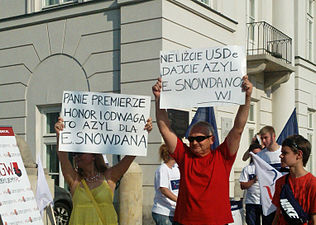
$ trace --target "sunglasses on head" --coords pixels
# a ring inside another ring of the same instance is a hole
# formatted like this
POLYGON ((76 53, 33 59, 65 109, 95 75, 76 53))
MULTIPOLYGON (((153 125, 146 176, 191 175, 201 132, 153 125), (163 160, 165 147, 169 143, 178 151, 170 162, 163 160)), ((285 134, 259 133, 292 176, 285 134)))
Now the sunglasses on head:
POLYGON ((201 142, 208 138, 212 136, 213 135, 208 135, 210 136, 194 136, 196 137, 190 136, 188 138, 189 142, 194 142, 194 140, 198 142, 201 142))

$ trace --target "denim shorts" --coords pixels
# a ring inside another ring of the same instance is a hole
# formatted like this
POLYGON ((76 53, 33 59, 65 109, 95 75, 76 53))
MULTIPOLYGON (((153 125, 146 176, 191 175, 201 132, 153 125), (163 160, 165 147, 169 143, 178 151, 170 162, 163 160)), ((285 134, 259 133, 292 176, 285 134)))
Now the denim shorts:
POLYGON ((156 225, 172 225, 173 223, 173 218, 172 216, 168 216, 159 214, 152 212, 152 216, 154 221, 155 221, 156 225))

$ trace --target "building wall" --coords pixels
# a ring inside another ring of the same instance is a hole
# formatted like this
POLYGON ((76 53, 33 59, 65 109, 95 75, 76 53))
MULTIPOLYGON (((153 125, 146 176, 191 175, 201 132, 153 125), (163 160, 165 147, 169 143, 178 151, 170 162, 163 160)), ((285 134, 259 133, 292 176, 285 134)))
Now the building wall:
MULTIPOLYGON (((84 7, 69 8, 59 12, 39 13, 33 16, 27 16, 17 19, 2 21, 5 28, 0 31, 0 56, 1 60, 0 71, 1 92, 4 93, 1 100, 1 124, 11 124, 17 134, 25 136, 27 141, 33 150, 40 147, 36 136, 37 132, 37 114, 40 107, 47 105, 60 104, 63 90, 80 90, 99 91, 118 92, 120 88, 119 84, 120 42, 120 13, 118 9, 110 9, 99 12, 94 11, 102 6, 95 4, 92 8, 84 7), (88 15, 82 15, 85 11, 88 15)), ((110 3, 99 3, 108 8, 110 3)))
MULTIPOLYGON (((151 89, 159 74, 159 51, 185 48, 208 47, 223 45, 246 45, 247 1, 214 0, 212 9, 196 1, 186 0, 168 0, 134 1, 130 0, 106 1, 93 1, 67 5, 25 15, 26 5, 12 1, 0 0, 0 125, 12 125, 15 132, 25 138, 33 152, 33 158, 44 150, 41 141, 41 109, 47 106, 60 106, 63 90, 82 90, 120 93, 152 96, 151 114, 155 124, 154 101, 151 89), (4 8, 11 8, 11 4, 16 7, 5 14, 1 13, 4 8), (13 18, 2 18, 20 15, 13 18)), ((295 63, 297 70, 292 76, 293 82, 289 87, 283 88, 282 94, 277 94, 280 86, 265 88, 265 76, 263 72, 249 76, 255 87, 252 96, 255 120, 247 123, 231 176, 231 197, 243 197, 238 180, 241 169, 249 162, 242 162, 241 158, 249 143, 249 129, 257 130, 266 125, 274 125, 274 121, 279 121, 277 127, 277 136, 289 115, 282 114, 282 107, 292 111, 287 103, 287 93, 295 93, 295 101, 300 131, 304 135, 312 130, 307 127, 308 111, 316 111, 315 74, 315 63, 304 60, 305 55, 304 44, 306 32, 301 24, 306 20, 300 0, 293 0, 296 15, 289 14, 288 8, 284 7, 283 12, 294 21, 295 27, 286 28, 284 32, 293 32, 295 36, 293 44, 296 58, 295 63), (283 105, 276 108, 276 101, 283 101, 283 105)), ((154 194, 154 173, 159 164, 158 149, 162 140, 156 125, 149 137, 149 145, 147 157, 137 157, 135 161, 140 164, 143 171, 143 224, 152 224, 151 211, 154 194)), ((238 107, 217 107, 215 111, 220 141, 224 140, 227 129, 231 128, 238 107)), ((264 20, 282 27, 283 19, 278 21, 273 10, 273 1, 257 0, 256 21, 264 20)), ((34 11, 38 10, 32 0, 34 11)), ((316 153, 312 153, 315 163, 316 153)))
POLYGON ((16 0, 0 0, 0 6, 1 4, 0 11, 0 19, 16 16, 25 14, 26 12, 26 1, 16 0))
POLYGON ((316 70, 316 38, 315 34, 316 28, 316 22, 315 18, 316 14, 316 4, 314 0, 311 16, 308 12, 308 0, 300 1, 294 0, 295 8, 295 65, 296 69, 295 80, 295 103, 297 110, 297 115, 300 134, 309 139, 311 139, 312 151, 307 168, 315 175, 316 171, 316 167, 314 165, 316 161, 316 153, 315 149, 316 143, 315 129, 316 125, 316 93, 315 89, 316 85, 316 76, 315 78, 316 70), (308 18, 312 19, 313 25, 312 32, 312 41, 313 45, 312 54, 312 58, 309 58, 307 45, 308 33, 308 18), (310 125, 310 119, 312 120, 310 125))

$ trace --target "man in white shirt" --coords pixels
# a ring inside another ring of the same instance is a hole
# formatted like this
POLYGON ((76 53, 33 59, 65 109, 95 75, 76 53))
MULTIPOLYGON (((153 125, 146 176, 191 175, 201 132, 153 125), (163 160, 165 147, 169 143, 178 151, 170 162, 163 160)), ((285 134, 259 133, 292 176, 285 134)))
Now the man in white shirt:
MULTIPOLYGON (((281 153, 281 147, 276 141, 276 137, 274 128, 271 126, 264 126, 259 132, 262 142, 262 143, 265 147, 262 151, 257 154, 260 158, 261 158, 266 162, 279 171, 280 171, 281 167, 281 161, 280 157, 281 153)), ((275 212, 272 213, 266 216, 263 215, 262 224, 263 225, 271 225, 274 218, 275 212)))

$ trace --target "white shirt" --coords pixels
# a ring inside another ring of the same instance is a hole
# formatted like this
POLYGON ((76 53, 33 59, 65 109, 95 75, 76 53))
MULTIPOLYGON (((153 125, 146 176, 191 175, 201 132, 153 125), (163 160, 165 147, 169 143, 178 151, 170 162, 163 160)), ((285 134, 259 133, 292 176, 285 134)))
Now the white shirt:
POLYGON ((155 191, 154 203, 152 208, 152 212, 163 215, 169 216, 173 216, 175 210, 176 202, 175 202, 168 198, 160 192, 160 187, 164 187, 169 189, 172 193, 178 196, 178 192, 180 183, 180 173, 178 167, 178 166, 175 162, 174 167, 170 168, 164 163, 156 170, 155 175, 155 191))
MULTIPOLYGON (((259 183, 257 180, 253 185, 246 190, 246 193, 245 204, 260 204, 260 190, 259 183)), ((246 182, 250 181, 254 177, 256 173, 255 171, 255 167, 254 163, 252 163, 247 166, 244 167, 240 175, 239 181, 242 182, 246 182)))
POLYGON ((266 162, 279 171, 280 171, 281 165, 281 161, 280 157, 281 153, 281 147, 280 145, 278 150, 272 152, 265 148, 261 151, 256 154, 266 162))

